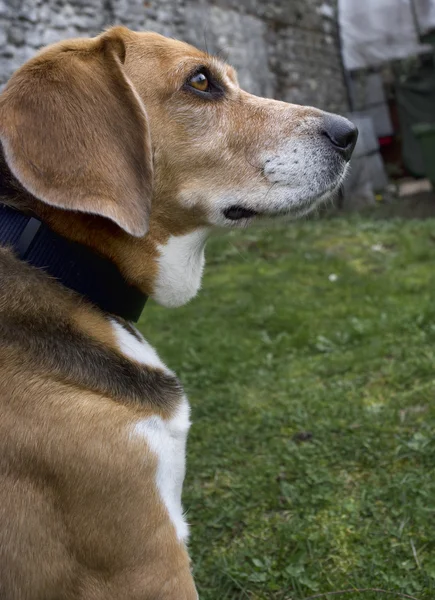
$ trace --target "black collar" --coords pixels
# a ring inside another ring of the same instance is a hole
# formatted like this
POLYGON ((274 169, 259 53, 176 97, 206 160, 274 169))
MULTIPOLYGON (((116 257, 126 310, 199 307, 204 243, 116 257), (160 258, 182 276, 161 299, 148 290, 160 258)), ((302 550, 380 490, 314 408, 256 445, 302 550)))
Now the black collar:
POLYGON ((80 294, 104 311, 121 317, 130 321, 138 321, 148 296, 126 282, 114 264, 83 245, 69 241, 51 230, 38 219, 31 217, 0 203, 0 245, 12 246, 18 257, 35 267, 42 269, 62 284, 80 294))

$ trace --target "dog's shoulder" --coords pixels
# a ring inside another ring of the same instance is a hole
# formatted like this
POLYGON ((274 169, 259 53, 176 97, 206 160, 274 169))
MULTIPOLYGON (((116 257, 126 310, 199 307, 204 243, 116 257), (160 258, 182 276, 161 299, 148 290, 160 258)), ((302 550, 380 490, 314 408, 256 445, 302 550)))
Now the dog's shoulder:
POLYGON ((11 381, 11 373, 16 373, 22 378, 34 373, 84 389, 95 392, 119 402, 147 405, 158 413, 169 413, 177 405, 182 393, 178 379, 160 360, 155 351, 133 327, 120 319, 106 315, 74 293, 62 287, 44 273, 20 261, 7 249, 0 247, 0 345, 1 379, 11 381))

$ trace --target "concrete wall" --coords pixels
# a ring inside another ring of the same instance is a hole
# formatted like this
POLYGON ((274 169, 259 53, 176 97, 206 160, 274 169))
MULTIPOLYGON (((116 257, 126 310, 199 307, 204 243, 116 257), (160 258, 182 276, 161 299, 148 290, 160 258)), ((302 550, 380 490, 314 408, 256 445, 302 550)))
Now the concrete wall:
POLYGON ((41 46, 68 37, 95 35, 110 24, 123 24, 135 30, 151 30, 182 39, 203 48, 207 45, 209 52, 221 52, 238 70, 241 84, 247 90, 258 95, 274 97, 291 102, 314 105, 336 112, 346 112, 347 104, 337 40, 336 11, 336 0, 163 0, 0 0, 0 85, 4 84, 13 71, 33 54, 41 46))

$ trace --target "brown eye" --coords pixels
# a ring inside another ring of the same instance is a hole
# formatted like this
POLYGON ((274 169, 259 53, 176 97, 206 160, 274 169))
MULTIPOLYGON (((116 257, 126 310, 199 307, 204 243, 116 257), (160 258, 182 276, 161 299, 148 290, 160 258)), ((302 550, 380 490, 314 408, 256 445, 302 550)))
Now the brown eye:
POLYGON ((202 92, 208 92, 210 87, 209 80, 203 72, 199 72, 189 79, 188 84, 195 89, 202 92))

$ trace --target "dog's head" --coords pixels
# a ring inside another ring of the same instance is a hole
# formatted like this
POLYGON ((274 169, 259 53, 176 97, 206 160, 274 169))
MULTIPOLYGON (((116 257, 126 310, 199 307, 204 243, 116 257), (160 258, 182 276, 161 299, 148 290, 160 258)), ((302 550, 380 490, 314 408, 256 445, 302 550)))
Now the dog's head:
POLYGON ((260 218, 287 215, 295 217, 305 214, 340 187, 358 134, 354 126, 346 119, 314 109, 257 97, 240 90, 234 70, 222 61, 181 42, 150 33, 135 33, 118 26, 94 39, 65 41, 47 48, 16 72, 0 98, 0 136, 6 161, 13 175, 33 198, 53 226, 69 237, 96 246, 118 263, 125 276, 163 303, 178 304, 189 298, 164 302, 168 292, 158 275, 172 262, 173 273, 177 254, 198 254, 204 235, 195 235, 216 226, 245 225, 260 218), (139 250, 146 251, 150 265, 145 269, 139 250), (83 213, 99 216, 98 229, 94 217, 83 218, 83 213), (196 240, 191 248, 186 239, 196 240), (184 240, 181 246, 172 240, 184 240), (108 219, 118 226, 109 226, 108 219))

